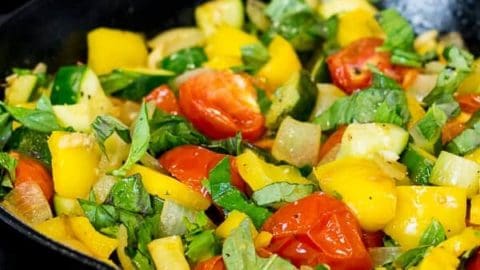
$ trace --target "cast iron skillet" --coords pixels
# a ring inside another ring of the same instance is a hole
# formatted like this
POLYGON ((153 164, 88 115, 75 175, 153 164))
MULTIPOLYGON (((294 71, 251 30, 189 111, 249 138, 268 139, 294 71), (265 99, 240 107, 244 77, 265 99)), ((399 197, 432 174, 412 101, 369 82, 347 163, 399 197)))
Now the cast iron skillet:
MULTIPOLYGON (((147 37, 151 37, 162 30, 175 26, 194 24, 192 8, 203 0, 196 0, 187 1, 183 0, 170 1, 160 0, 91 0, 75 1, 53 0, 33 0, 10 14, 0 22, 0 77, 7 75, 12 67, 33 67, 36 63, 41 61, 47 63, 50 71, 55 71, 60 65, 71 64, 80 61, 85 62, 86 56, 86 32, 98 26, 106 26, 127 29, 145 33, 147 37)), ((430 29, 437 29, 444 32, 455 30, 461 32, 469 48, 478 54, 480 47, 480 16, 480 4, 475 0, 384 0, 377 4, 381 6, 397 7, 410 21, 418 33, 430 29)), ((19 233, 47 248, 57 252, 91 268, 98 269, 111 269, 107 265, 64 247, 50 240, 34 231, 0 208, 0 220, 13 228, 19 233)))

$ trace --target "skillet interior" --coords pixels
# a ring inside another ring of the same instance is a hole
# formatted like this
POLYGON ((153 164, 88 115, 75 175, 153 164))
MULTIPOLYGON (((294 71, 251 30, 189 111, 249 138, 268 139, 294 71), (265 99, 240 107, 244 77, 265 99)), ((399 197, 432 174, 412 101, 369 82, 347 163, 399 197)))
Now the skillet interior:
MULTIPOLYGON (((193 24, 193 6, 203 1, 199 0, 154 1, 150 0, 120 0, 98 1, 94 0, 72 1, 50 0, 34 0, 13 13, 0 27, 0 76, 3 77, 9 73, 11 67, 32 67, 38 62, 42 61, 47 63, 51 71, 55 70, 61 65, 74 63, 78 61, 85 61, 86 47, 85 35, 89 30, 98 26, 106 26, 126 29, 143 32, 150 37, 162 30, 175 26, 193 24)), ((433 28, 445 31, 457 30, 462 33, 471 49, 478 54, 480 46, 480 31, 474 31, 480 28, 480 17, 475 15, 480 13, 480 3, 474 0, 386 0, 380 1, 379 6, 393 6, 398 8, 413 24, 418 33, 433 28)), ((27 237, 47 247, 96 269, 108 269, 109 267, 97 261, 70 250, 45 238, 14 218, 0 207, 0 220, 27 237)))

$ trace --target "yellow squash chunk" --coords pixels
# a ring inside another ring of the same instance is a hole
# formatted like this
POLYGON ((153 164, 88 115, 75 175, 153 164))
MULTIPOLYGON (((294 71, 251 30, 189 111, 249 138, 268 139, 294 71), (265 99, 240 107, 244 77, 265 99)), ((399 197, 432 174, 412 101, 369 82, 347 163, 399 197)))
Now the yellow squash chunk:
POLYGON ((300 184, 311 184, 311 182, 302 176, 297 168, 287 165, 275 166, 264 161, 251 151, 246 151, 237 157, 236 161, 239 172, 242 177, 253 190, 254 191, 258 190, 270 184, 277 182, 284 182, 300 184))
POLYGON ((244 20, 243 4, 241 0, 212 0, 205 3, 199 6, 195 10, 195 17, 196 23, 206 36, 210 36, 216 32, 218 28, 224 26, 228 26, 240 29, 243 26, 244 20))
POLYGON ((265 231, 261 231, 255 238, 254 243, 256 249, 258 249, 267 247, 270 243, 273 237, 273 235, 269 232, 265 231))
POLYGON ((210 59, 202 65, 205 67, 218 70, 223 70, 228 69, 228 68, 242 65, 242 61, 241 59, 237 57, 222 56, 218 56, 210 59))
POLYGON ((437 40, 438 34, 439 34, 437 30, 431 30, 429 31, 423 32, 423 33, 416 37, 414 43, 414 47, 415 51, 421 55, 423 55, 428 52, 432 51, 436 51, 438 44, 437 40))
POLYGON ((471 198, 470 205, 470 216, 469 220, 471 224, 478 225, 480 225, 480 195, 476 195, 471 198))
POLYGON ((230 212, 224 222, 220 224, 217 228, 215 232, 219 237, 223 238, 227 238, 233 230, 237 228, 241 223, 244 219, 247 219, 250 225, 250 229, 251 233, 254 238, 258 235, 258 233, 255 227, 248 216, 242 212, 235 210, 231 212, 230 212))
POLYGON ((469 154, 465 155, 464 157, 468 159, 476 162, 480 164, 480 148, 479 148, 475 150, 469 154))
POLYGON ((171 177, 141 165, 134 165, 130 171, 131 174, 139 173, 142 177, 143 184, 148 193, 156 195, 163 199, 169 199, 188 208, 191 208, 197 210, 205 210, 210 206, 211 202, 200 194, 184 184, 171 177))
POLYGON ((123 225, 120 225, 118 230, 117 237, 119 244, 117 248, 117 255, 119 259, 122 269, 127 270, 134 270, 136 269, 133 264, 129 256, 126 254, 125 249, 128 245, 128 235, 126 227, 122 224, 123 225))
POLYGON ((72 133, 56 131, 49 137, 48 144, 52 158, 52 172, 55 192, 60 196, 73 199, 78 198, 85 198, 88 194, 93 184, 97 179, 97 168, 100 158, 100 152, 93 137, 82 133, 72 133))
POLYGON ((97 28, 88 33, 87 39, 88 43, 88 65, 98 74, 103 74, 111 72, 114 68, 133 68, 146 66, 148 54, 144 38, 142 35, 132 32, 124 31, 116 29, 104 28, 97 28))
POLYGON ((382 29, 371 12, 363 9, 354 9, 356 10, 349 11, 339 15, 339 23, 337 35, 337 39, 341 47, 344 47, 357 40, 362 38, 369 37, 383 37, 384 35, 382 29))
POLYGON ((188 263, 184 255, 184 250, 182 242, 180 236, 171 236, 168 237, 157 239, 153 241, 148 244, 148 249, 153 260, 157 270, 169 270, 173 269, 178 270, 189 270, 190 268, 188 263))
POLYGON ((96 231, 95 229, 86 217, 70 217, 69 220, 71 228, 75 237, 83 243, 92 253, 96 257, 103 259, 107 259, 113 251, 117 248, 118 244, 118 240, 106 236, 96 231))
MULTIPOLYGON (((94 256, 92 252, 85 246, 85 244, 78 240, 72 237, 67 237, 69 238, 57 239, 57 241, 66 246, 74 250, 87 255, 90 256, 94 256)), ((101 259, 104 261, 105 261, 105 259, 101 259)))
POLYGON ((480 245, 480 231, 476 230, 472 228, 467 228, 460 233, 460 234, 453 236, 439 244, 438 246, 430 250, 425 256, 418 268, 418 270, 443 269, 457 269, 460 262, 458 258, 461 255, 465 252, 474 248, 480 245))
POLYGON ((315 168, 315 175, 319 182, 321 189, 325 192, 332 195, 340 195, 343 201, 348 205, 359 221, 362 228, 368 231, 374 231, 383 229, 386 224, 394 218, 396 203, 395 180, 384 173, 380 167, 375 162, 368 159, 356 157, 350 157, 337 160, 315 168))
MULTIPOLYGON (((237 59, 241 62, 241 48, 246 45, 257 44, 259 43, 258 39, 254 36, 246 33, 239 29, 229 26, 221 26, 212 36, 208 38, 207 43, 205 49, 206 54, 210 60, 217 58, 230 58, 237 59)), ((233 59, 228 60, 233 62, 233 59)))
POLYGON ((57 217, 50 219, 43 222, 35 225, 34 228, 41 233, 45 235, 54 240, 56 240, 68 238, 73 236, 73 232, 70 228, 69 226, 68 219, 65 217, 57 217))
POLYGON ((417 246, 422 235, 433 219, 438 220, 443 226, 448 237, 452 236, 459 233, 465 228, 466 206, 466 193, 465 189, 452 187, 414 186, 400 186, 396 188, 397 192, 397 205, 394 219, 387 224, 384 231, 402 246, 404 250, 410 249, 417 246))
POLYGON ((362 10, 367 12, 372 15, 376 13, 377 11, 374 6, 373 6, 366 0, 320 0, 318 7, 318 11, 323 18, 327 18, 331 16, 336 14, 354 10, 362 10))
POLYGON ((290 43, 281 36, 277 35, 273 39, 269 45, 268 49, 270 57, 269 61, 261 68, 257 74, 260 78, 261 77, 265 78, 272 89, 275 89, 284 84, 292 75, 296 73, 302 68, 301 63, 294 49, 290 43))

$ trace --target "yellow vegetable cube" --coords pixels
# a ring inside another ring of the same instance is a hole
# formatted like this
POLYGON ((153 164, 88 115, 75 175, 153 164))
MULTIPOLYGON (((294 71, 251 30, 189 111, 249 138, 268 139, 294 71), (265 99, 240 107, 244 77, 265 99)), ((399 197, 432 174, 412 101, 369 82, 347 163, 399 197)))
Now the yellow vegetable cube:
POLYGON ((190 268, 188 263, 184 255, 184 250, 182 242, 180 236, 171 236, 168 237, 157 239, 153 241, 148 244, 148 249, 151 255, 157 270, 169 270, 173 269, 178 270, 189 270, 190 268))
POLYGON ((52 158, 52 172, 55 192, 60 196, 73 199, 78 198, 85 198, 88 194, 92 186, 97 179, 97 168, 100 158, 100 151, 93 137, 82 133, 72 133, 56 131, 49 138, 48 143, 52 158))
POLYGON ((361 10, 366 11, 372 15, 376 13, 377 11, 375 7, 371 5, 369 1, 365 0, 320 0, 320 3, 318 7, 318 11, 322 16, 323 18, 327 18, 333 15, 354 10, 361 10))
POLYGON ((470 209, 470 220, 469 218, 470 223, 476 225, 480 225, 480 195, 476 195, 471 198, 470 209))
POLYGON ((257 230, 248 216, 240 211, 235 210, 231 212, 230 212, 224 222, 220 224, 217 228, 215 232, 219 237, 226 238, 230 235, 230 233, 238 227, 244 219, 247 219, 250 225, 250 230, 253 238, 255 238, 258 234, 257 230))
POLYGON ((410 113, 410 117, 411 116, 407 125, 408 129, 412 128, 416 122, 422 118, 425 114, 425 111, 421 105, 415 98, 412 94, 408 93, 406 93, 407 103, 408 109, 410 113))
MULTIPOLYGON (((89 256, 94 256, 90 250, 80 241, 72 237, 68 237, 70 238, 57 239, 60 243, 74 250, 89 256)), ((105 259, 99 258, 100 259, 104 261, 105 261, 105 259)))
POLYGON ((273 237, 273 235, 269 232, 265 231, 261 231, 257 236, 254 241, 255 248, 258 249, 267 247, 270 243, 273 237))
POLYGON ((429 270, 433 269, 440 270, 455 270, 460 262, 458 258, 446 250, 439 248, 433 248, 427 253, 421 262, 418 266, 417 270, 429 270))
POLYGON ((403 249, 410 249, 417 246, 422 235, 433 219, 438 220, 443 226, 448 237, 460 233, 465 228, 466 206, 466 193, 465 189, 454 187, 413 186, 400 186, 396 188, 397 194, 397 205, 394 219, 387 224, 384 231, 396 241, 400 244, 403 249))
POLYGON ((107 259, 113 251, 117 248, 118 244, 118 240, 116 239, 110 238, 96 231, 95 229, 86 217, 70 217, 69 220, 71 228, 75 237, 83 243, 93 254, 95 256, 101 259, 107 259))
POLYGON ((144 38, 142 35, 132 32, 124 31, 116 29, 104 28, 97 28, 88 33, 87 39, 88 43, 88 65, 98 74, 103 74, 111 72, 114 68, 130 68, 145 67, 147 62, 147 50, 144 38))
POLYGON ((258 71, 257 75, 266 79, 271 88, 275 89, 284 84, 291 76, 297 72, 302 68, 301 63, 294 49, 290 43, 281 36, 277 35, 273 39, 269 45, 268 49, 270 57, 269 61, 258 71))
POLYGON ((72 237, 73 233, 69 226, 68 219, 65 217, 55 217, 35 225, 34 228, 41 233, 54 240, 58 240, 72 237))
POLYGON ((210 206, 211 202, 200 194, 184 184, 171 177, 144 166, 138 165, 134 165, 130 171, 130 175, 137 173, 141 174, 143 184, 148 193, 156 195, 163 199, 169 199, 186 207, 198 210, 205 210, 210 206))
POLYGON ((236 163, 240 174, 250 187, 255 191, 275 182, 284 182, 300 184, 311 184, 310 181, 302 176, 298 169, 292 166, 285 165, 277 166, 267 163, 251 151, 247 150, 236 158, 236 163))
POLYGON ((339 194, 344 202, 348 205, 358 220, 363 229, 369 231, 374 231, 383 229, 386 224, 394 218, 396 205, 396 201, 395 180, 384 173, 380 167, 375 162, 368 159, 356 157, 346 157, 317 167, 314 171, 316 177, 322 190, 327 193, 332 195, 339 194))
POLYGON ((337 36, 338 41, 340 46, 344 47, 357 40, 362 38, 369 37, 383 37, 384 34, 382 29, 371 12, 367 11, 363 9, 357 9, 343 13, 339 17, 339 22, 337 36))
POLYGON ((242 65, 242 61, 241 58, 237 57, 221 56, 217 56, 210 59, 202 65, 205 67, 217 70, 223 70, 228 69, 228 68, 242 65))

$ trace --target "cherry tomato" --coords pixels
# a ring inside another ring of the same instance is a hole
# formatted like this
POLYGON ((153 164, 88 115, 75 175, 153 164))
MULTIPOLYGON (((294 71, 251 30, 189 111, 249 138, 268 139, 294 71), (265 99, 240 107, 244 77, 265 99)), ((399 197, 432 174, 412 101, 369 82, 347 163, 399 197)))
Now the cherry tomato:
POLYGON ((17 159, 17 166, 15 172, 15 180, 14 185, 16 186, 22 183, 27 182, 35 182, 40 187, 46 198, 46 199, 50 201, 54 194, 52 177, 49 171, 45 168, 41 162, 27 156, 17 153, 13 153, 11 155, 17 159))
POLYGON ((366 270, 372 268, 372 261, 362 241, 359 224, 347 206, 342 202, 323 193, 315 193, 300 200, 282 207, 269 218, 263 226, 263 230, 271 232, 273 236, 271 243, 267 248, 272 252, 288 259, 297 266, 305 265, 314 266, 323 263, 328 264, 332 269, 345 270, 366 270))
POLYGON ((327 58, 327 64, 334 84, 343 89, 346 93, 350 94, 356 90, 366 88, 371 84, 372 78, 372 73, 368 66, 373 65, 388 76, 392 77, 399 80, 400 78, 396 73, 390 61, 390 54, 387 52, 376 51, 383 43, 383 39, 370 37, 361 39, 352 43, 348 46, 340 51, 332 55, 327 58))
POLYGON ((222 256, 215 256, 207 260, 201 262, 195 266, 194 270, 225 270, 226 268, 223 261, 222 256))
POLYGON ((366 247, 369 248, 379 247, 383 246, 383 239, 385 235, 386 234, 382 231, 378 231, 372 232, 362 231, 362 239, 366 247))
POLYGON ((464 94, 456 96, 456 100, 457 100, 461 108, 461 110, 467 113, 473 113, 480 109, 480 95, 478 94, 464 94))
POLYGON ((340 126, 334 133, 330 135, 326 141, 321 145, 319 153, 319 160, 320 160, 326 156, 337 144, 341 143, 341 140, 347 126, 340 126))
POLYGON ((261 137, 264 131, 264 118, 256 101, 256 91, 251 82, 243 76, 225 71, 206 71, 192 77, 180 85, 179 103, 181 111, 192 123, 198 130, 213 139, 221 139, 234 136, 236 133, 241 132, 244 139, 253 141, 261 137))
POLYGON ((245 191, 245 183, 240 176, 237 169, 234 157, 214 152, 199 146, 187 145, 183 146, 179 146, 164 153, 159 159, 161 166, 169 172, 172 176, 199 192, 208 198, 208 191, 202 186, 202 181, 207 178, 210 171, 212 169, 217 165, 220 160, 227 156, 229 157, 231 169, 231 180, 232 184, 242 191, 245 191))
POLYGON ((150 94, 145 97, 146 101, 153 101, 155 104, 157 108, 169 113, 174 114, 178 114, 179 112, 179 108, 176 97, 175 96, 172 90, 166 85, 161 85, 153 90, 150 94))

